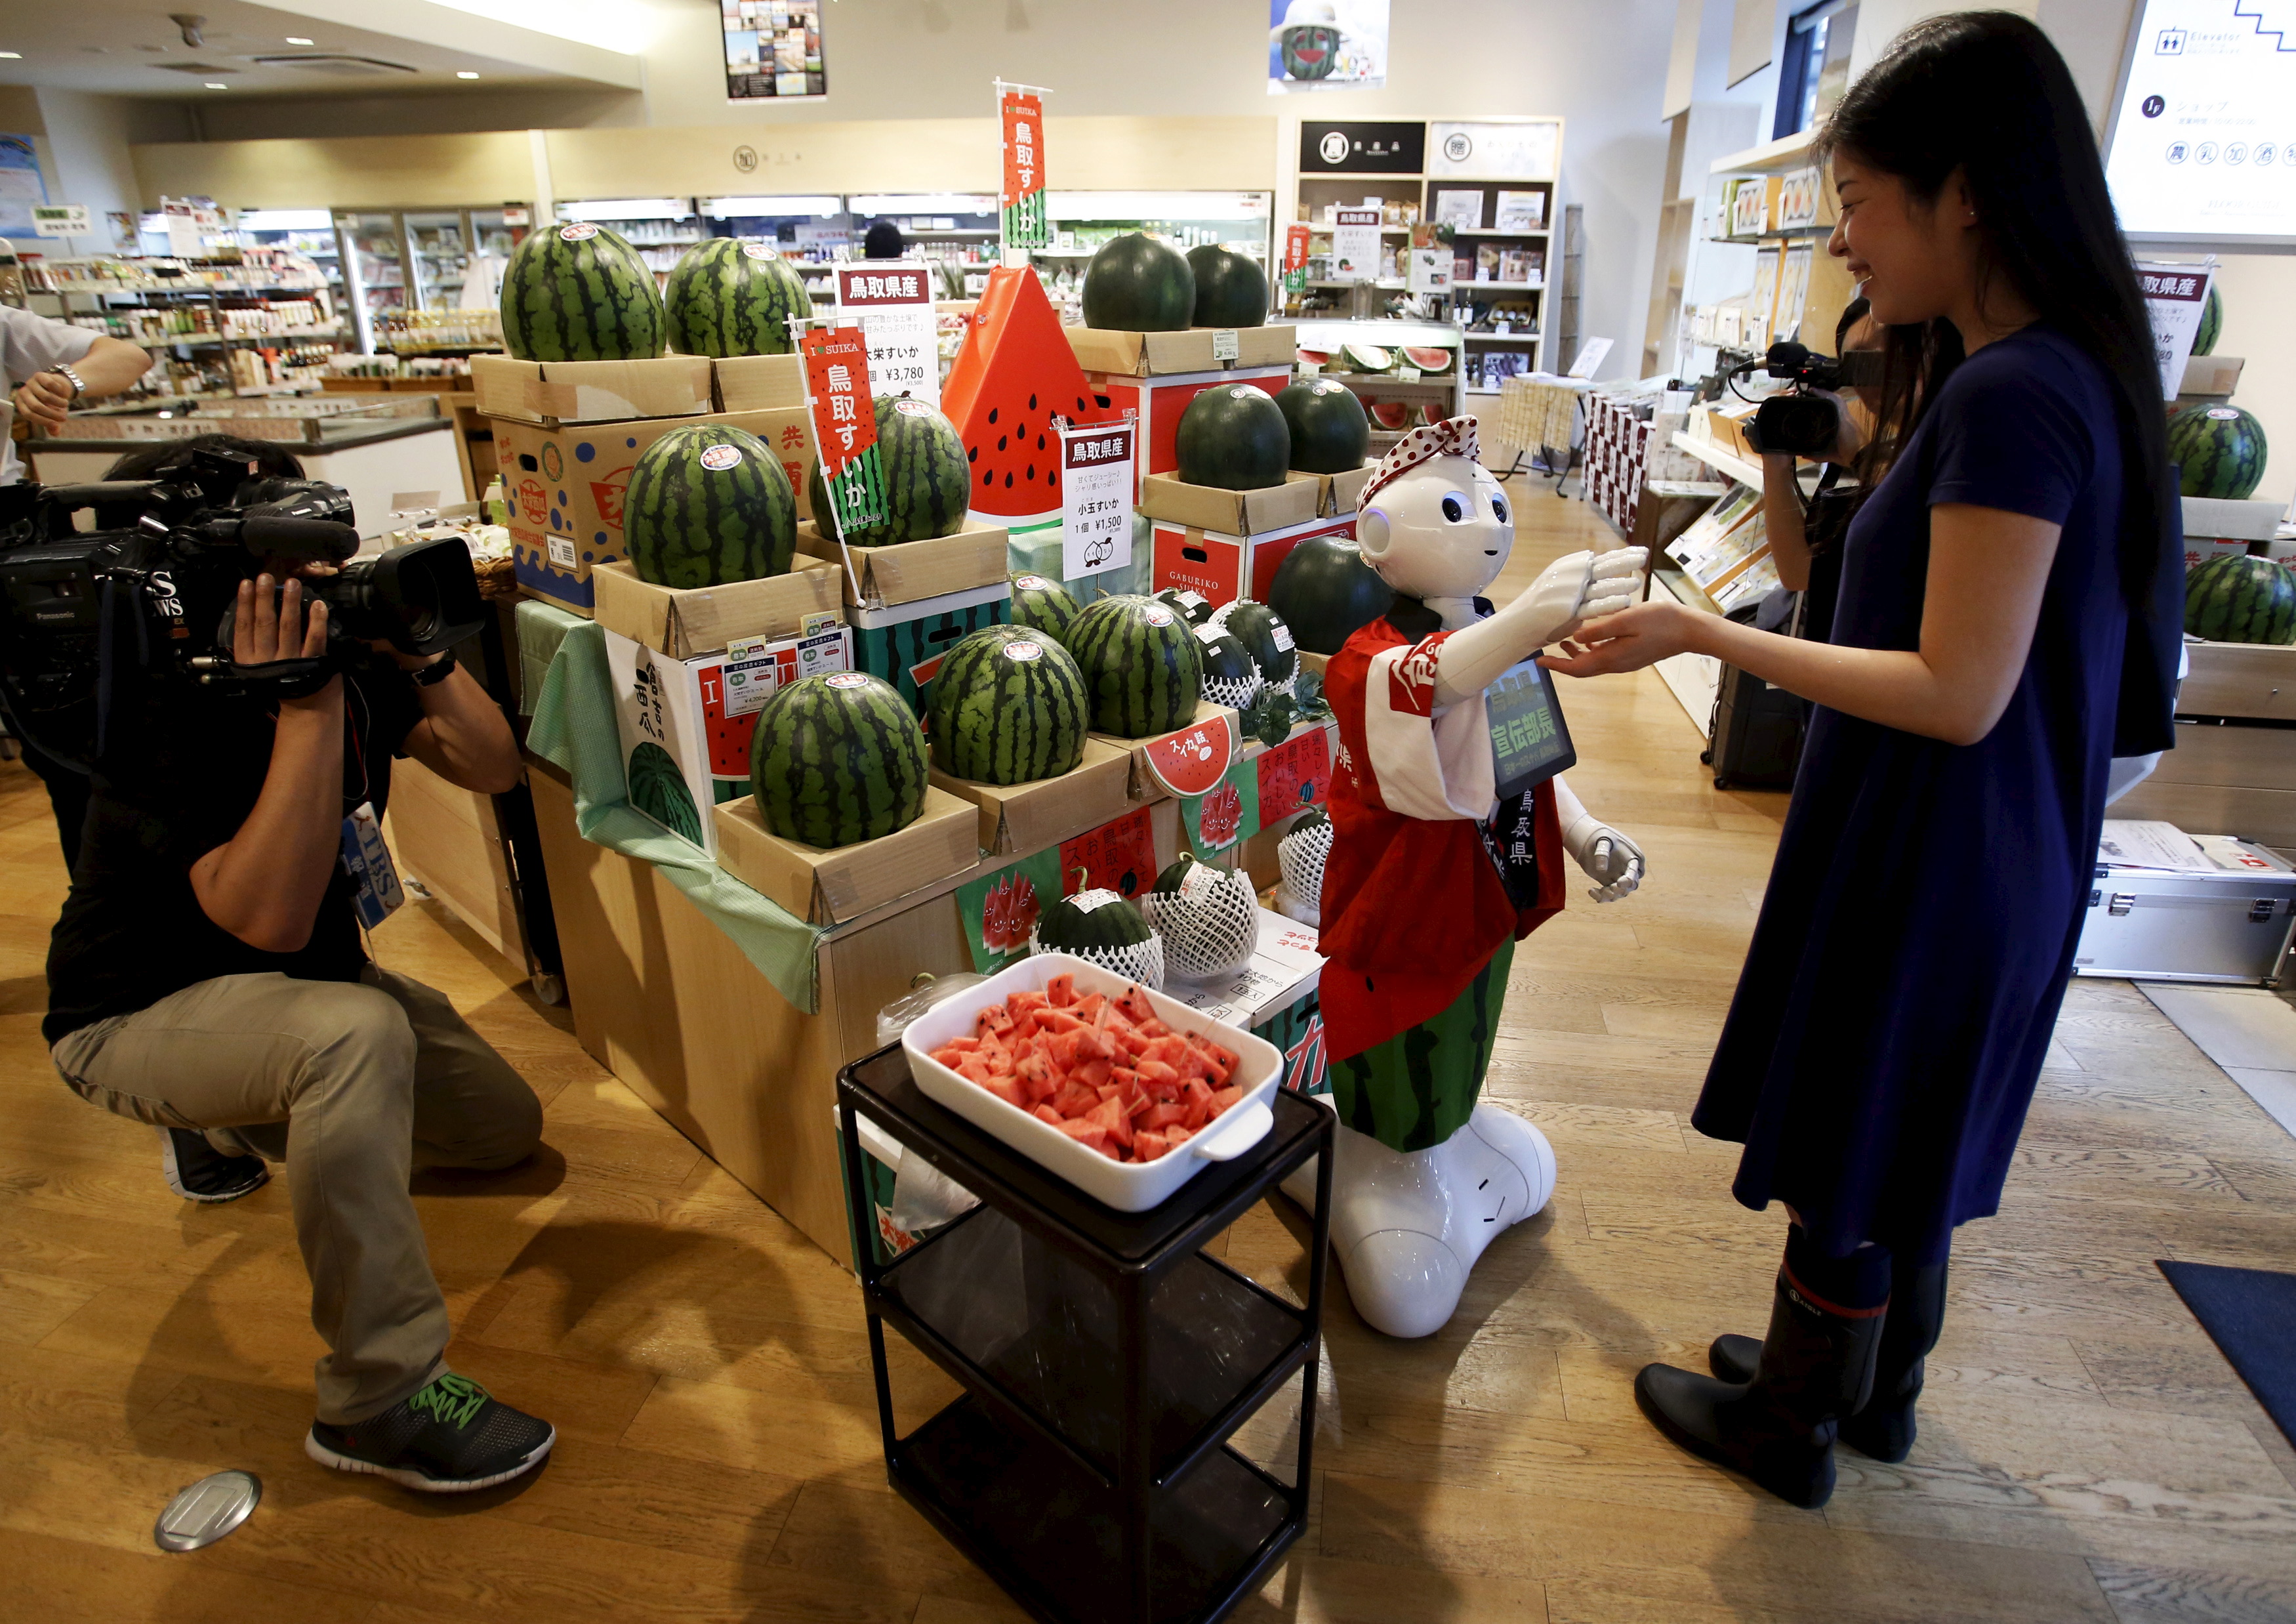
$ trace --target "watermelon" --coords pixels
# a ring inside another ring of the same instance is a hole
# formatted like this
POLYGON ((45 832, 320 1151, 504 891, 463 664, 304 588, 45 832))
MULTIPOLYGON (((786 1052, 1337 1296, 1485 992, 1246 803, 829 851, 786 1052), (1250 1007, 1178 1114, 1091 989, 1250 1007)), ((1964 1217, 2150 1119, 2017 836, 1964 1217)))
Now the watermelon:
POLYGON ((1360 468, 1369 454, 1369 423, 1364 406, 1354 392, 1340 383, 1325 379, 1294 381, 1275 398, 1290 432, 1290 467, 1299 471, 1329 475, 1360 468))
POLYGON ((1256 260, 1217 244, 1206 244, 1192 250, 1185 256, 1194 279, 1193 326, 1220 328, 1256 327, 1265 324, 1269 301, 1267 278, 1256 260))
POLYGON ((1375 346, 1349 343, 1343 346, 1343 353, 1348 365, 1354 370, 1365 373, 1382 373, 1390 370, 1396 362, 1392 350, 1375 346))
POLYGON ((1259 669, 1242 643, 1234 635, 1213 625, 1198 626, 1196 635, 1203 648, 1201 697, 1212 703, 1240 710, 1249 709, 1258 699, 1264 683, 1259 669))
POLYGON ((1161 942, 1136 907, 1114 890, 1086 888, 1054 902, 1039 916, 1029 936, 1029 953, 1059 952, 1079 957, 1115 974, 1147 986, 1161 988, 1165 961, 1161 942))
POLYGON ((1086 327, 1136 332, 1183 330, 1191 325, 1196 301, 1195 278, 1188 260, 1167 244, 1137 232, 1118 236, 1098 250, 1086 269, 1082 291, 1082 312, 1086 327))
POLYGON ((768 244, 710 237, 685 251, 669 275, 664 296, 667 340, 673 351, 715 357, 789 353, 793 347, 787 323, 791 316, 810 316, 814 307, 803 276, 768 244))
POLYGON ((1069 628, 1079 609, 1076 600, 1061 583, 1038 575, 1028 574, 1010 577, 1013 592, 1010 610, 1013 625, 1031 630, 1065 647, 1069 628))
POLYGON ((652 274, 623 238, 594 222, 577 222, 530 232, 512 250, 504 273, 499 308, 505 346, 515 358, 545 362, 652 358, 662 351, 664 311, 652 274))
POLYGON ((1070 627, 1069 646, 1093 694, 1095 730, 1124 738, 1151 737, 1175 730, 1193 718, 1199 702, 1202 675, 1201 649, 1186 620, 1167 605, 1142 596, 1120 595, 1100 599, 1082 610, 1070 627))
POLYGON ((2191 635, 2212 641, 2280 644, 2296 643, 2296 573, 2270 558, 2247 554, 2234 554, 2209 560, 2190 571, 2186 578, 2185 629, 2191 635))
POLYGON ((1394 402, 1371 402, 1365 407, 1370 417, 1382 431, 1399 431, 1412 427, 1415 409, 1408 404, 1394 402))
MULTIPOLYGON (((844 539, 850 545, 885 546, 950 535, 964 528, 970 492, 964 447, 950 421, 924 401, 882 396, 874 398, 874 412, 889 513, 886 521, 849 531, 844 539)), ((836 537, 827 486, 816 455, 809 469, 807 483, 814 522, 825 539, 836 537)))
POLYGON ((800 678, 777 689, 760 709, 752 740, 750 779, 758 810, 768 831, 783 839, 818 849, 832 849, 883 837, 912 824, 922 811, 929 774, 927 745, 915 717, 891 685, 864 672, 842 672, 800 678))
POLYGON ((1447 372, 1452 365, 1453 352, 1447 349, 1440 348, 1405 347, 1401 352, 1406 363, 1423 374, 1433 375, 1447 372))
POLYGON ((969 500, 972 511, 996 521, 1034 518, 1060 512, 1058 445, 1047 421, 1055 413, 1077 426, 1119 421, 1118 414, 1095 398, 1039 279, 1031 267, 993 268, 943 388, 942 408, 960 433, 972 474, 969 500))
POLYGON ((1332 359, 1331 352, 1301 347, 1296 352, 1298 363, 1320 368, 1328 365, 1332 359))
POLYGON ((630 807, 671 832, 700 845, 702 838, 701 817, 683 773, 668 752, 652 742, 640 742, 632 751, 626 767, 627 797, 630 807))
POLYGON ((1264 685, 1287 693, 1299 667, 1294 637, 1286 622, 1265 603, 1241 598, 1221 608, 1212 618, 1210 625, 1232 633, 1243 645, 1259 670, 1264 685))
POLYGON ((787 574, 792 562, 796 534, 795 496, 788 478, 775 455, 752 435, 724 422, 676 428, 647 447, 631 471, 624 497, 623 514, 627 557, 641 581, 684 590, 787 574))
POLYGON ((2221 338, 2223 310, 2218 285, 2212 278, 2191 351, 2194 356, 2208 356, 2213 354, 2215 347, 2221 338))
POLYGON ((2178 408, 2169 416, 2167 433, 2169 460, 2180 467, 2180 489, 2183 496, 2227 499, 2246 499, 2261 483, 2268 447, 2262 426, 2253 415, 2238 406, 2194 405, 2178 408))
POLYGON ((1200 595, 1185 587, 1166 587, 1153 595, 1156 599, 1183 614, 1192 626, 1201 626, 1210 619, 1214 611, 1214 605, 1200 595))
POLYGON ((1327 536, 1308 537, 1295 545, 1281 563, 1268 589, 1267 606, 1289 628, 1300 647, 1322 655, 1336 655, 1354 631, 1384 615, 1394 602, 1394 590, 1362 560, 1359 545, 1350 537, 1327 536))
POLYGON ((1249 385, 1215 385, 1198 392, 1183 411, 1177 430, 1177 477, 1184 482, 1234 490, 1247 490, 1284 484, 1291 455, 1290 435, 1283 412, 1271 395, 1249 385))
POLYGON ((929 704, 930 737, 934 767, 960 779, 1005 785, 1058 776, 1078 766, 1089 718, 1086 687, 1075 662, 1058 643, 1020 628, 998 626, 972 633, 949 650, 933 682, 929 704))
POLYGON ((1247 874, 1202 862, 1192 853, 1184 853, 1159 876, 1153 887, 1140 897, 1139 908, 1148 924, 1163 941, 1166 972, 1185 980, 1202 981, 1234 973, 1250 963, 1257 945, 1259 913, 1256 892, 1247 874))

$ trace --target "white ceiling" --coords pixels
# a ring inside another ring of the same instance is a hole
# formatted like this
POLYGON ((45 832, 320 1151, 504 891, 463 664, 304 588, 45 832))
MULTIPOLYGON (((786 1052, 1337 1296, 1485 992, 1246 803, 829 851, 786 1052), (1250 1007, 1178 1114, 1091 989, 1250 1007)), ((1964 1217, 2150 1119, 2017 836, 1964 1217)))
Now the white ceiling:
POLYGON ((0 83, 143 96, 201 99, 255 95, 463 92, 482 95, 491 88, 545 86, 634 88, 639 85, 639 58, 420 0, 395 0, 390 4, 292 0, 271 5, 247 0, 73 0, 43 5, 14 0, 0 6, 0 52, 17 53, 16 60, 0 59, 0 83), (185 43, 176 13, 203 16, 197 46, 185 43), (299 58, 352 58, 347 62, 260 61, 299 58), (290 37, 308 38, 310 45, 290 45, 290 37))

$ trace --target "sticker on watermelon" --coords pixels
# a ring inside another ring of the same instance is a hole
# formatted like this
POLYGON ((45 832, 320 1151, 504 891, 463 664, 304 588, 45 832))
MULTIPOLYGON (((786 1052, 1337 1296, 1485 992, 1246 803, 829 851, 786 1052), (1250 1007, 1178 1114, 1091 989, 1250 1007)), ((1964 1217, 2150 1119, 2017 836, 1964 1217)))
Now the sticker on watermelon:
POLYGON ((1142 752, 1152 775, 1170 793, 1182 798, 1201 797, 1219 783, 1234 759, 1235 746, 1233 717, 1224 712, 1210 719, 1201 720, 1147 742, 1142 752))

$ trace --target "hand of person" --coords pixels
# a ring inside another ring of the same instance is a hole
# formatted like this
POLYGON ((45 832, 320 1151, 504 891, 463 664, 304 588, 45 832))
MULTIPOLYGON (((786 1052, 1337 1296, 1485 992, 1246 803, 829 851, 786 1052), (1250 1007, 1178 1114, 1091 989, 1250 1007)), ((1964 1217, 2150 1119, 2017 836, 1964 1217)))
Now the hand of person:
POLYGON ((1676 603, 1653 600, 1584 621, 1562 645, 1562 654, 1541 656, 1539 663, 1547 668, 1579 677, 1641 669, 1690 649, 1700 612, 1676 603))
POLYGON ((77 395, 70 382, 58 373, 44 372, 36 373, 14 392, 14 402, 17 412, 48 433, 61 432, 77 395))
POLYGON ((402 670, 411 673, 434 665, 447 656, 442 652, 427 655, 410 654, 399 650, 386 638, 365 639, 371 650, 379 656, 390 660, 402 670))
MULTIPOLYGON (((267 571, 241 584, 234 607, 232 658, 235 667, 257 668, 284 660, 320 658, 327 650, 328 609, 324 601, 313 600, 306 606, 300 580, 291 578, 275 594, 275 579, 267 571)), ((338 676, 317 692, 303 698, 282 701, 283 708, 316 709, 340 701, 340 679, 338 676)))
POLYGON ((1614 612, 1634 603, 1647 556, 1645 548, 1623 547, 1600 554, 1580 551, 1550 563, 1507 611, 1511 617, 1521 617, 1530 646, 1543 646, 1572 635, 1584 619, 1614 612))
POLYGON ((1621 899, 1636 891, 1647 866, 1644 852, 1630 838, 1589 816, 1582 816, 1562 837, 1565 849, 1596 886, 1588 894, 1598 905, 1621 899))

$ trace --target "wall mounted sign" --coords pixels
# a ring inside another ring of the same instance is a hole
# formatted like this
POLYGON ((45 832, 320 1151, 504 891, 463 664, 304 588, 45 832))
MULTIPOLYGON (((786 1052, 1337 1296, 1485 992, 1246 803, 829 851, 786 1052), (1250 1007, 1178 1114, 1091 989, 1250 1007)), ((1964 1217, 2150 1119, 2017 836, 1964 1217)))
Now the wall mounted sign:
POLYGON ((1425 164, 1427 126, 1418 121, 1338 122, 1302 120, 1299 164, 1302 176, 1341 174, 1419 174, 1425 164))
MULTIPOLYGON (((720 0, 727 100, 736 103, 764 99, 819 98, 826 94, 819 0, 720 0)), ((734 165, 745 172, 756 165, 754 150, 737 147, 734 165), (750 152, 750 162, 744 166, 740 154, 750 152)))
POLYGON ((1559 120, 1533 120, 1523 122, 1440 121, 1429 125, 1425 171, 1430 176, 1469 176, 1490 180, 1552 180, 1555 178, 1561 132, 1559 120))

